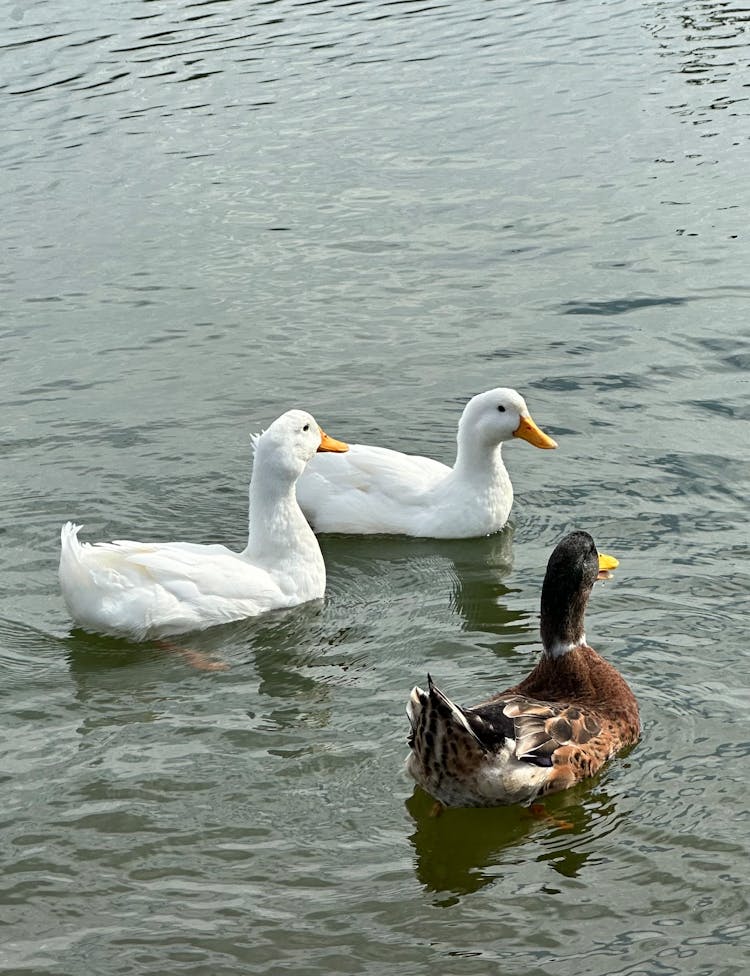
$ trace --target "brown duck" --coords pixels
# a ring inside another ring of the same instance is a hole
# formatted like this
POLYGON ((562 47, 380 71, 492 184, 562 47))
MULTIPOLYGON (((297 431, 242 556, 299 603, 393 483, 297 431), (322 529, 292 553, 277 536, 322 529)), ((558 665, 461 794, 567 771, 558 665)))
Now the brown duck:
POLYGON ((423 789, 446 806, 488 806, 530 802, 541 796, 565 789, 592 775, 621 749, 636 742, 640 733, 638 706, 632 691, 617 670, 588 645, 584 630, 584 613, 594 582, 618 564, 614 558, 599 554, 590 534, 578 530, 567 535, 552 552, 542 587, 540 632, 544 651, 538 664, 522 682, 469 709, 457 706, 435 686, 428 674, 428 691, 414 687, 407 708, 411 729, 406 768, 423 789))

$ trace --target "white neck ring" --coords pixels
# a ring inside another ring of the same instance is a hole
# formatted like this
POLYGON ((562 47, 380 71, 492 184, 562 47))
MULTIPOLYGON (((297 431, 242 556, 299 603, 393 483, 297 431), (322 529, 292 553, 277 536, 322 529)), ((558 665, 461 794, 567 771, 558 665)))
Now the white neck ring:
POLYGON ((550 657, 554 659, 559 658, 576 649, 586 645, 586 636, 584 632, 580 638, 572 642, 563 642, 556 640, 550 646, 545 648, 545 653, 550 657))

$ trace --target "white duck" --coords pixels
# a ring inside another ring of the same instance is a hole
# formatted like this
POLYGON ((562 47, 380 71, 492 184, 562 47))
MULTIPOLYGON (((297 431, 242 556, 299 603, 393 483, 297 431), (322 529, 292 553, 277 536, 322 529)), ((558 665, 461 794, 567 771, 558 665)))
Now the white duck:
POLYGON ((348 446, 327 436, 309 413, 291 409, 272 423, 255 441, 255 458, 249 492, 249 533, 247 546, 240 554, 218 544, 113 542, 90 545, 77 542, 79 527, 68 521, 62 528, 59 576, 63 596, 72 617, 85 630, 142 640, 187 632, 322 598, 327 578, 319 544, 297 504, 294 483, 316 451, 346 452, 348 446))
POLYGON ((316 532, 370 534, 381 533, 438 538, 463 538, 487 535, 500 530, 508 520, 513 500, 513 488, 501 455, 502 443, 516 436, 540 448, 556 448, 556 442, 537 427, 530 415, 523 397, 513 389, 499 388, 476 395, 466 404, 458 425, 456 459, 452 468, 432 459, 368 445, 352 445, 346 455, 315 458, 300 478, 297 490, 300 505, 316 532))

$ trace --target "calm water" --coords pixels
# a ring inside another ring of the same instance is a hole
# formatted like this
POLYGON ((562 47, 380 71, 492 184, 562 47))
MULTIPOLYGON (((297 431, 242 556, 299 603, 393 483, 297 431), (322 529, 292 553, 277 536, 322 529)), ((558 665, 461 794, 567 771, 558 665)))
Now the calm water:
POLYGON ((2 775, 0 969, 21 976, 225 976, 250 973, 559 974, 745 974, 749 965, 747 552, 750 141, 749 12, 728 2, 315 2, 10 0, 3 10, 1 171, 5 263, 0 271, 2 518, 0 625, 2 775), (511 526, 495 538, 457 542, 325 537, 330 589, 325 604, 205 633, 183 644, 228 663, 226 672, 195 672, 180 656, 72 632, 56 584, 59 524, 70 517, 85 523, 87 539, 132 536, 244 544, 250 434, 294 404, 311 409, 331 435, 450 458, 462 402, 491 385, 515 385, 561 448, 552 454, 514 443, 505 452, 518 495, 511 526), (539 586, 549 550, 572 527, 586 528, 622 562, 615 580, 594 591, 587 629, 591 642, 620 665, 642 702, 644 741, 596 780, 549 802, 549 821, 515 808, 430 815, 431 802, 402 776, 408 690, 430 670, 444 688, 467 705, 522 676, 535 659, 539 586))

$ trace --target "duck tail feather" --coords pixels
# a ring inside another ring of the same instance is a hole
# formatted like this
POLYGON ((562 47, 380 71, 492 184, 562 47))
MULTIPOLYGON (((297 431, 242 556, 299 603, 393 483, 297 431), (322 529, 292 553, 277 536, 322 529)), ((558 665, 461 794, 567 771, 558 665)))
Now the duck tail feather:
POLYGON ((251 433, 250 437, 253 456, 257 454, 258 445, 261 438, 264 432, 262 429, 260 432, 251 433))
POLYGON ((81 545, 78 541, 77 536, 83 526, 69 521, 62 526, 60 535, 62 555, 69 558, 73 558, 76 562, 80 562, 81 545))
POLYGON ((429 697, 443 720, 450 718, 458 725, 468 733, 470 737, 484 749, 484 744, 472 726, 466 712, 439 689, 428 673, 428 681, 429 697))

